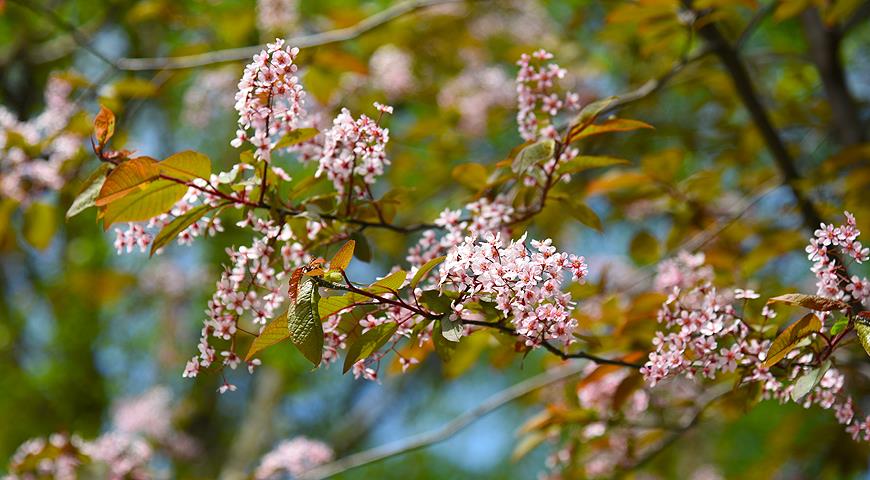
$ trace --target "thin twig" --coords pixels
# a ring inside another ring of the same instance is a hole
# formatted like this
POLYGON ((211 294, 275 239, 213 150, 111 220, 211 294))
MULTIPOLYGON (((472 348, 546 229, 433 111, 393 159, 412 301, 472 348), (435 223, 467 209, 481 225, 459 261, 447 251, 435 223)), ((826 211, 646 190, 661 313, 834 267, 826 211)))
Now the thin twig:
POLYGON ((433 445, 445 441, 482 417, 506 404, 537 390, 564 380, 580 373, 586 366, 586 362, 574 362, 550 370, 521 382, 490 397, 475 407, 439 428, 345 457, 310 470, 296 477, 300 480, 313 480, 326 478, 340 474, 346 471, 433 445))

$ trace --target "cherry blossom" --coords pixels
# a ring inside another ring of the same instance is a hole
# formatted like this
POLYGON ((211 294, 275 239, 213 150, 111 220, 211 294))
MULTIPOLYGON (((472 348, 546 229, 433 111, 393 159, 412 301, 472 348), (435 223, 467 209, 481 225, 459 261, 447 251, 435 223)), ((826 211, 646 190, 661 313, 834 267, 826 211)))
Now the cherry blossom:
POLYGON ((296 128, 304 114, 304 99, 305 93, 295 74, 298 67, 293 63, 300 49, 294 47, 284 47, 284 40, 276 39, 274 43, 268 44, 266 49, 254 56, 253 62, 247 65, 238 86, 235 107, 239 114, 238 128, 236 138, 230 143, 236 148, 247 142, 255 147, 255 158, 268 161, 271 157, 271 153, 280 138, 296 128))

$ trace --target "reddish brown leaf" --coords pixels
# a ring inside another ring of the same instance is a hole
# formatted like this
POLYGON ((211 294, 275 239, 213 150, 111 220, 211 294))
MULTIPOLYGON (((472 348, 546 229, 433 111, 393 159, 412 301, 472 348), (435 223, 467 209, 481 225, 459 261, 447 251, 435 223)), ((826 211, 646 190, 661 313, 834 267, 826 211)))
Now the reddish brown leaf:
POLYGON ((101 105, 99 113, 96 116, 94 122, 94 129, 99 151, 105 146, 114 134, 115 124, 115 115, 108 109, 101 105))

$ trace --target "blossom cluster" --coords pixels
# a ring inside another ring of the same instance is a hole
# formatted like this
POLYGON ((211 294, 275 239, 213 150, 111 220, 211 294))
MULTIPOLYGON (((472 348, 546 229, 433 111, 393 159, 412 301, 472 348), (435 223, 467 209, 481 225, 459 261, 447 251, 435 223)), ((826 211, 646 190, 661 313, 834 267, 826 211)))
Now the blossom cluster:
POLYGON ((467 220, 461 218, 462 211, 445 209, 434 222, 435 228, 425 230, 417 244, 410 248, 406 259, 413 268, 417 269, 427 262, 446 253, 461 244, 467 236, 482 237, 488 234, 498 234, 505 238, 511 237, 512 231, 509 226, 512 222, 516 212, 506 195, 499 195, 492 199, 483 197, 464 206, 471 219, 467 220))
POLYGON ((567 71, 554 63, 543 63, 553 58, 552 54, 544 50, 538 50, 531 54, 523 54, 517 64, 520 67, 516 78, 516 87, 518 107, 517 120, 520 135, 524 140, 533 141, 543 138, 558 138, 558 133, 553 121, 564 109, 575 111, 581 109, 580 97, 577 93, 569 92, 562 98, 555 91, 557 81, 565 77, 567 71))
MULTIPOLYGON (((196 377, 200 370, 219 362, 222 368, 228 367, 233 370, 243 363, 242 357, 236 349, 235 337, 240 330, 240 323, 243 318, 261 330, 275 315, 277 310, 286 300, 281 289, 285 271, 296 267, 309 259, 298 242, 294 241, 293 232, 287 224, 279 226, 272 220, 266 220, 250 215, 237 226, 251 229, 260 235, 254 239, 251 245, 226 249, 230 261, 222 273, 215 292, 209 301, 198 347, 200 353, 187 363, 183 376, 189 378, 196 377), (273 263, 277 260, 282 260, 277 270, 273 263)), ((245 363, 250 373, 261 363, 257 358, 245 363)), ((236 387, 225 380, 219 392, 234 391, 236 387)))
POLYGON ((468 135, 480 135, 485 133, 488 120, 487 116, 490 110, 497 107, 507 107, 513 104, 516 100, 511 87, 511 81, 501 68, 493 66, 473 65, 467 67, 456 77, 445 84, 438 94, 438 103, 441 108, 454 109, 460 114, 459 125, 462 131, 468 135))
MULTIPOLYGON (((326 175, 333 183, 338 193, 344 193, 347 189, 355 187, 361 197, 366 191, 363 186, 373 184, 376 178, 384 173, 384 167, 389 164, 386 154, 386 145, 389 140, 389 129, 381 127, 378 122, 365 115, 355 119, 345 107, 334 120, 332 127, 323 133, 323 143, 316 176, 326 175), (353 175, 360 176, 364 185, 352 185, 353 175)), ((392 113, 392 108, 376 104, 375 106, 383 112, 392 113)))
POLYGON ((112 418, 112 428, 93 440, 85 440, 78 436, 59 433, 51 434, 48 439, 38 438, 28 440, 20 446, 10 460, 9 473, 4 480, 24 480, 38 478, 74 479, 79 478, 105 478, 114 480, 131 479, 145 479, 153 477, 148 467, 154 454, 154 446, 164 447, 172 454, 190 458, 200 449, 191 438, 173 428, 170 419, 172 396, 167 388, 157 387, 139 396, 122 400, 115 408, 112 418))
MULTIPOLYGON (((500 235, 489 234, 481 241, 474 237, 466 237, 463 243, 451 250, 440 267, 439 286, 449 285, 471 298, 495 302, 495 308, 511 319, 516 331, 528 346, 537 346, 546 341, 553 340, 568 344, 573 343, 573 333, 578 323, 571 315, 574 305, 569 294, 562 292, 561 287, 565 273, 569 272, 575 281, 583 281, 588 271, 584 258, 556 251, 550 239, 542 241, 531 240, 534 251, 530 251, 525 245, 526 235, 504 245, 500 235)), ((455 314, 461 316, 464 308, 460 302, 454 302, 455 314)))
POLYGON ((817 279, 817 295, 848 302, 853 300, 866 306, 870 306, 870 279, 854 275, 847 278, 844 274, 845 265, 840 265, 834 255, 836 251, 842 259, 849 258, 858 264, 870 259, 870 248, 862 246, 858 239, 861 232, 857 229, 854 216, 845 211, 846 223, 838 226, 822 223, 819 229, 815 230, 814 235, 806 249, 809 260, 814 262, 811 269, 817 279))
POLYGON ((412 58, 409 53, 393 44, 387 44, 378 48, 372 55, 369 61, 369 75, 374 86, 381 89, 390 101, 394 101, 404 96, 414 89, 415 81, 412 70, 412 58))
POLYGON ((80 452, 85 443, 78 435, 71 435, 56 433, 49 436, 48 439, 42 438, 29 439, 20 445, 10 459, 8 467, 8 475, 4 476, 2 480, 22 480, 36 478, 51 478, 59 480, 74 480, 78 478, 77 471, 82 462, 80 452))
POLYGON ((281 442, 271 451, 261 458, 259 465, 254 472, 254 478, 258 480, 266 480, 282 478, 288 474, 292 477, 296 477, 316 466, 332 461, 334 455, 333 451, 329 446, 322 442, 304 437, 296 437, 281 442))
MULTIPOLYGON (((640 371, 648 384, 653 386, 667 378, 680 375, 690 378, 716 378, 719 374, 741 370, 743 383, 760 383, 763 397, 781 402, 797 401, 794 395, 797 380, 821 365, 818 354, 812 350, 794 349, 785 356, 785 361, 768 369, 763 363, 771 344, 746 323, 734 306, 734 302, 758 299, 759 295, 751 290, 735 289, 720 289, 712 285, 712 269, 705 265, 703 254, 692 255, 683 252, 675 259, 660 264, 656 285, 670 295, 659 311, 657 320, 665 326, 665 331, 658 331, 653 341, 655 348, 640 371)), ((855 438, 870 440, 870 416, 864 421, 853 421, 852 400, 842 396, 845 378, 843 373, 835 367, 825 369, 818 383, 798 401, 806 408, 813 405, 835 410, 837 418, 855 438)), ((760 314, 765 321, 776 317, 776 312, 766 305, 760 314)))
POLYGON ((67 81, 56 76, 49 79, 44 95, 46 106, 44 111, 30 121, 20 121, 13 112, 0 105, 0 190, 0 197, 7 197, 22 203, 28 203, 38 196, 48 191, 61 189, 65 180, 62 170, 63 165, 81 151, 82 142, 84 139, 81 135, 64 130, 77 110, 75 104, 70 98, 73 86, 67 81), (29 153, 34 150, 40 152, 37 156, 29 153))
POLYGON ((238 85, 235 108, 239 112, 238 130, 231 144, 238 148, 247 141, 255 147, 255 158, 270 161, 272 151, 280 138, 284 135, 297 128, 300 118, 304 116, 304 91, 296 76, 297 66, 293 63, 300 49, 294 47, 284 47, 284 41, 279 38, 273 43, 268 44, 266 49, 255 55, 252 63, 248 64, 238 85))
MULTIPOLYGON (((700 375, 711 379, 721 372, 735 371, 738 365, 758 362, 758 356, 767 350, 768 344, 748 340, 749 330, 732 304, 736 296, 735 292, 719 289, 711 284, 712 271, 704 265, 704 254, 691 255, 683 251, 676 260, 662 263, 656 284, 671 295, 658 312, 658 321, 664 325, 668 333, 658 332, 653 340, 655 348, 641 371, 648 383, 652 386, 670 375, 686 374, 690 379, 700 375)), ((745 298, 757 298, 757 294, 750 291, 738 292, 745 298)))

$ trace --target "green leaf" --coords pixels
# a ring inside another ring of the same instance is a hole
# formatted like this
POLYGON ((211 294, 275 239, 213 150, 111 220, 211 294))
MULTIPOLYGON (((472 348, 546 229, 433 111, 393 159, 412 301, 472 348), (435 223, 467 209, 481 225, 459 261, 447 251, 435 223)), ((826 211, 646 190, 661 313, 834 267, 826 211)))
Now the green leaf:
POLYGON ((866 353, 870 356, 870 327, 864 319, 859 318, 855 323, 856 333, 866 353))
POLYGON ((419 300, 431 310, 438 313, 450 312, 451 307, 451 299, 445 295, 443 295, 437 290, 426 290, 420 295, 419 300))
POLYGON ((170 242, 179 234, 187 228, 195 223, 207 213, 216 207, 208 205, 201 205, 192 209, 185 214, 175 218, 168 224, 162 228, 153 241, 150 253, 152 256, 157 250, 170 242))
POLYGON ((157 161, 149 157, 138 157, 122 163, 112 170, 107 176, 95 201, 95 206, 105 206, 122 198, 135 191, 143 189, 160 176, 160 169, 157 165, 157 161))
POLYGON ((798 347, 800 341, 814 332, 818 332, 822 326, 820 319, 814 314, 811 313, 806 315, 799 320, 788 326, 772 343, 766 355, 763 365, 766 368, 770 368, 783 359, 789 352, 798 347))
POLYGON ((836 335, 843 331, 847 327, 849 322, 847 318, 840 318, 833 324, 830 330, 830 335, 836 335))
POLYGON ((301 128, 290 131, 282 138, 278 142, 274 148, 277 149, 286 148, 309 140, 315 137, 320 132, 315 128, 301 128))
POLYGON ((382 279, 376 281, 366 288, 366 291, 377 294, 382 293, 392 293, 396 292, 401 288, 407 277, 407 272, 403 270, 399 270, 388 275, 382 279))
POLYGON ((447 256, 441 256, 431 260, 427 262, 418 269, 411 281, 409 286, 411 290, 415 289, 419 283, 433 268, 437 266, 445 260, 447 256))
POLYGON ((271 320, 254 340, 249 348, 244 361, 249 361, 259 352, 268 347, 276 344, 286 339, 290 336, 287 319, 287 312, 284 312, 271 320))
POLYGON ((398 328, 398 324, 393 322, 389 322, 377 326, 360 336, 349 348, 346 355, 343 367, 343 373, 347 372, 352 368, 354 363, 369 356, 380 348, 388 341, 389 341, 398 328))
POLYGON ((104 163, 85 180, 79 193, 74 200, 66 213, 66 218, 68 219, 95 205, 95 201, 106 179, 109 169, 109 164, 104 163))
POLYGON ((361 232, 354 232, 351 237, 355 242, 354 256, 361 261, 368 264, 372 259, 372 254, 371 249, 366 237, 361 232))
POLYGON ((446 316, 441 319, 441 335, 447 340, 453 342, 459 342, 465 329, 460 321, 454 320, 449 316, 446 316))
POLYGON ((660 247, 657 238, 646 230, 642 230, 631 239, 629 252, 633 261, 639 265, 646 265, 654 263, 659 259, 660 253, 660 247))
POLYGON ((315 281, 310 277, 303 277, 300 282, 296 303, 288 311, 288 326, 290 339, 305 357, 316 367, 321 363, 323 347, 323 331, 318 308, 320 297, 315 281))
POLYGON ((555 151, 555 141, 552 139, 545 139, 527 146, 521 150, 514 160, 511 166, 512 170, 516 173, 521 173, 532 166, 543 162, 552 158, 555 151))
POLYGON ((350 292, 342 295, 335 295, 327 297, 322 297, 319 301, 318 307, 321 320, 324 320, 331 316, 356 304, 360 303, 364 303, 370 300, 368 297, 355 293, 350 292))
POLYGON ((573 137, 591 123, 603 112, 619 98, 615 96, 611 96, 606 98, 589 103, 582 108, 572 123, 573 124, 571 135, 573 137))
POLYGON ((166 180, 158 180, 149 184, 143 189, 111 203, 103 208, 101 212, 104 223, 104 228, 108 229, 111 224, 118 222, 130 222, 143 221, 169 211, 186 193, 189 188, 185 185, 166 180))
POLYGON ((817 311, 827 311, 842 310, 848 308, 848 304, 844 302, 816 295, 794 294, 786 294, 775 297, 769 299, 767 303, 782 303, 799 306, 817 311))
POLYGON ((23 234, 28 243, 37 249, 43 250, 49 246, 54 235, 57 229, 56 212, 55 207, 49 203, 36 202, 29 206, 24 214, 23 234))
MULTIPOLYGON (((436 353, 442 361, 442 362, 447 363, 452 359, 457 347, 458 343, 449 341, 442 335, 433 335, 433 341, 436 353)), ((437 320, 435 326, 437 329, 442 331, 441 320, 437 320)))
POLYGON ((184 151, 173 154, 158 164, 162 174, 182 180, 189 181, 198 178, 209 179, 211 172, 211 164, 209 158, 205 155, 201 153, 193 151, 184 151))
POLYGON ((831 365, 831 360, 827 360, 819 367, 813 369, 797 379, 794 384, 793 389, 791 393, 791 397, 793 401, 797 402, 811 391, 819 382, 830 367, 831 365))
POLYGON ((570 210, 570 214, 576 219, 585 225, 598 231, 599 233, 603 231, 603 226, 601 221, 597 214, 587 205, 583 202, 576 199, 565 201, 566 205, 570 210))
POLYGON ((632 163, 627 160, 619 158, 607 156, 595 156, 581 155, 559 165, 557 171, 558 175, 573 174, 590 169, 607 167, 619 165, 629 165, 632 163))

